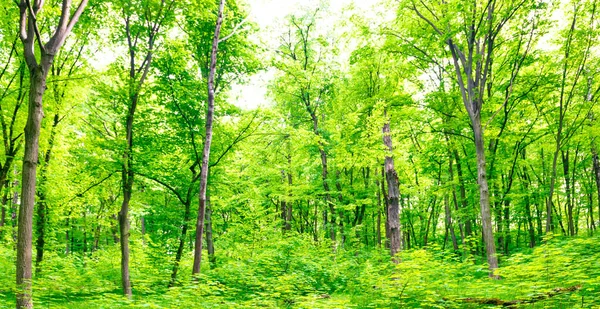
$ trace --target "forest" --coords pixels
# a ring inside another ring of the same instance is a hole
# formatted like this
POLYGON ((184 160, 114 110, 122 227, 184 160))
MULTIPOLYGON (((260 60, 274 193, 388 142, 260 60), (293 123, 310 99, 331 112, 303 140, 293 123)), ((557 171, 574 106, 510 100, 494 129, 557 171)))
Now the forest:
POLYGON ((596 0, 194 0, 14 0, 1 2, 0 43, 0 308, 600 308, 600 120, 600 1, 596 0))

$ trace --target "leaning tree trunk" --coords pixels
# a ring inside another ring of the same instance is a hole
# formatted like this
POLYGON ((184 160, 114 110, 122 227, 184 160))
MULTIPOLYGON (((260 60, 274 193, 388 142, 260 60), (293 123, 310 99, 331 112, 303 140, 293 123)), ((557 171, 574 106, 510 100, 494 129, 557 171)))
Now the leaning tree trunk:
MULTIPOLYGON (((383 142, 386 147, 386 152, 384 168, 387 183, 388 195, 387 193, 388 207, 387 218, 390 234, 389 232, 390 246, 390 252, 393 258, 401 249, 401 238, 400 227, 401 229, 399 214, 399 185, 397 173, 395 169, 392 151, 393 151, 390 128, 390 123, 388 119, 383 127, 383 142)), ((396 263, 399 260, 393 259, 396 263)))
POLYGON ((181 233, 179 238, 179 242, 171 275, 171 280, 168 287, 173 287, 177 280, 177 274, 179 269, 180 263, 183 253, 188 228, 188 224, 190 219, 191 213, 191 201, 189 198, 190 196, 188 195, 188 199, 186 199, 185 209, 182 227, 181 229, 181 233))
POLYGON ((200 272, 202 245, 202 238, 203 234, 206 205, 206 193, 209 170, 209 164, 210 150, 213 132, 214 105, 215 97, 215 87, 214 83, 220 31, 223 19, 223 11, 226 0, 221 0, 220 2, 213 40, 208 80, 208 94, 206 120, 206 130, 205 139, 202 156, 202 161, 200 181, 199 202, 198 216, 197 216, 193 266, 192 275, 198 275, 200 272))

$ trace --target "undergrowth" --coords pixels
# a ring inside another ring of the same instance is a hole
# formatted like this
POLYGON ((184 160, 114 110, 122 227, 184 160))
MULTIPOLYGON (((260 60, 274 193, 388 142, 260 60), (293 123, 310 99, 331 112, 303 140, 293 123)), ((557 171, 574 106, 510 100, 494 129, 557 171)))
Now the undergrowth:
MULTIPOLYGON (((528 304, 523 304, 518 308, 600 308, 600 238, 548 238, 545 243, 527 252, 515 253, 503 259, 497 274, 501 280, 489 279, 486 265, 474 263, 474 258, 459 257, 438 247, 401 252, 400 263, 394 264, 384 249, 355 249, 335 248, 328 242, 315 243, 301 236, 272 237, 266 235, 250 243, 240 245, 228 244, 219 250, 215 267, 204 263, 201 276, 195 282, 191 280, 191 253, 182 261, 179 281, 175 287, 167 288, 173 258, 167 254, 159 254, 154 246, 135 243, 132 252, 132 277, 134 298, 130 301, 120 295, 119 255, 117 246, 88 255, 60 255, 49 253, 43 267, 34 278, 34 301, 36 308, 318 308, 481 308, 487 305, 468 303, 465 299, 537 300, 528 304), (576 291, 548 296, 554 289, 575 287, 576 291)), ((0 250, 0 308, 14 308, 14 249, 4 245, 0 250)))

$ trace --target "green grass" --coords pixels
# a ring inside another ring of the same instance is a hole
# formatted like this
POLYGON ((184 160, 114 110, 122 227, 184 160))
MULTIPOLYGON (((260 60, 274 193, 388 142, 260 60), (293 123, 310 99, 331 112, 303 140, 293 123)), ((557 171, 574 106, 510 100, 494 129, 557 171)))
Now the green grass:
MULTIPOLYGON (((190 284, 191 259, 188 254, 182 264, 180 285, 170 289, 166 288, 171 267, 168 256, 154 255, 137 246, 132 255, 132 275, 134 298, 126 301, 120 294, 118 248, 96 252, 89 257, 48 255, 42 274, 34 279, 34 298, 36 308, 471 308, 485 308, 487 305, 464 303, 464 298, 496 298, 504 300, 525 300, 549 293, 554 289, 580 286, 577 291, 564 293, 530 304, 521 305, 517 308, 600 308, 600 238, 555 238, 536 248, 501 259, 500 280, 488 279, 486 266, 474 263, 472 258, 461 259, 450 253, 434 247, 423 250, 411 250, 401 254, 401 264, 392 264, 386 251, 371 249, 333 251, 327 243, 314 245, 311 241, 298 236, 285 239, 268 237, 253 245, 240 245, 231 250, 222 249, 217 268, 211 269, 205 264, 198 284, 190 284)), ((0 248, 0 301, 0 308, 14 308, 14 256, 12 249, 0 248)))

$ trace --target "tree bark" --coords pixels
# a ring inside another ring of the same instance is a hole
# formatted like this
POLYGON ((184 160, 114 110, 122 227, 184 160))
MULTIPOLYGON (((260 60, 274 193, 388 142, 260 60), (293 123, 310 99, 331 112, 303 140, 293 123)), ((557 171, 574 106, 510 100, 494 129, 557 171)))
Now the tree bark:
POLYGON ((453 148, 453 155, 456 162, 456 168, 459 184, 460 202, 463 212, 467 212, 467 217, 463 219, 464 223, 464 236, 463 240, 468 237, 472 235, 472 225, 471 220, 468 214, 470 213, 468 206, 464 179, 461 161, 457 150, 453 148))
POLYGON ((47 180, 47 176, 48 166, 51 160, 53 147, 56 134, 57 127, 60 121, 58 113, 57 112, 54 116, 50 135, 48 145, 44 158, 44 164, 40 171, 40 182, 42 186, 37 191, 38 203, 36 228, 37 232, 36 249, 36 274, 41 272, 41 264, 43 260, 45 241, 45 227, 48 220, 47 215, 48 214, 46 197, 44 185, 47 180))
POLYGON ((448 195, 444 196, 445 217, 446 227, 450 234, 453 246, 454 251, 458 253, 459 249, 457 239, 456 237, 452 219, 451 209, 449 203, 449 199, 448 195))
POLYGON ((592 144, 593 169, 596 187, 597 199, 598 205, 599 217, 600 219, 600 161, 598 153, 595 144, 592 144))
POLYGON ((43 115, 43 96, 46 89, 46 79, 55 55, 62 46, 87 4, 88 0, 82 0, 74 13, 70 16, 71 1, 63 1, 60 20, 58 26, 48 42, 44 44, 40 41, 41 37, 35 16, 39 13, 43 5, 42 0, 29 1, 21 0, 18 4, 20 13, 19 34, 24 47, 24 55, 30 74, 30 82, 27 120, 25 128, 25 149, 23 158, 21 200, 19 207, 17 245, 16 278, 17 289, 16 296, 16 308, 33 308, 31 279, 32 271, 32 229, 34 206, 35 200, 40 128, 43 115), (36 41, 40 52, 39 63, 36 54, 36 41))
POLYGON ((483 131, 481 125, 480 113, 477 113, 471 117, 475 142, 475 146, 477 155, 477 169, 480 198, 480 206, 482 221, 482 234, 486 250, 486 254, 489 267, 491 271, 489 276, 494 276, 492 271, 498 267, 498 260, 496 255, 496 251, 492 225, 491 220, 491 215, 488 184, 486 174, 485 148, 483 138, 483 131))
MULTIPOLYGON (((388 190, 387 198, 389 207, 388 208, 387 219, 390 232, 389 236, 390 242, 390 252, 393 258, 401 249, 401 227, 400 220, 399 197, 400 196, 399 189, 398 175, 395 169, 393 157, 393 150, 391 137, 390 122, 388 118, 385 123, 382 130, 383 134, 383 142, 386 148, 385 162, 384 167, 388 190)), ((394 258, 395 263, 399 261, 394 258)))
POLYGON ((575 231, 573 217, 573 206, 571 196, 571 185, 569 159, 569 150, 566 151, 561 151, 561 155, 563 166, 563 174, 565 182, 566 201, 567 215, 568 232, 570 236, 575 236, 575 231))
POLYGON ((44 45, 41 41, 40 33, 35 17, 43 5, 43 1, 37 0, 32 4, 28 1, 22 0, 18 3, 20 16, 19 33, 24 49, 23 54, 30 73, 30 83, 27 120, 25 128, 25 149, 23 158, 21 200, 19 207, 18 222, 16 276, 16 308, 33 308, 31 279, 32 273, 32 227, 36 188, 36 179, 41 122, 43 117, 43 96, 46 89, 46 80, 55 55, 62 46, 87 4, 88 0, 82 0, 73 15, 69 17, 71 1, 63 1, 60 20, 58 26, 48 42, 44 45), (41 55, 38 63, 35 51, 36 41, 41 55))
POLYGON ((39 139, 41 122, 43 117, 42 106, 42 100, 44 92, 46 88, 46 81, 49 65, 52 60, 45 56, 45 63, 38 67, 30 68, 30 88, 28 116, 25 131, 25 149, 23 161, 22 175, 21 203, 19 206, 18 222, 17 269, 17 308, 33 308, 31 282, 32 268, 32 222, 35 199, 36 175, 36 171, 38 160, 39 139))
POLYGON ((206 197, 207 183, 209 171, 209 164, 210 150, 213 132, 214 105, 215 95, 215 90, 214 79, 215 75, 220 32, 223 19, 223 13, 225 0, 220 0, 219 10, 214 33, 208 79, 208 94, 206 120, 206 130, 205 139, 202 156, 202 160, 200 181, 199 202, 198 216, 197 216, 193 266, 192 275, 196 276, 200 273, 202 244, 202 238, 203 234, 206 205, 206 197))
POLYGON ((186 200, 183 222, 179 239, 178 249, 177 250, 173 267, 171 275, 171 280, 168 287, 172 287, 175 285, 179 268, 180 263, 183 253, 188 227, 188 223, 190 219, 191 213, 191 200, 186 200))
POLYGON ((207 200, 207 205, 205 217, 206 229, 206 237, 208 257, 211 268, 216 267, 216 259, 214 246, 212 226, 212 209, 210 201, 210 197, 208 195, 207 200))

